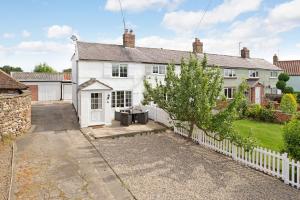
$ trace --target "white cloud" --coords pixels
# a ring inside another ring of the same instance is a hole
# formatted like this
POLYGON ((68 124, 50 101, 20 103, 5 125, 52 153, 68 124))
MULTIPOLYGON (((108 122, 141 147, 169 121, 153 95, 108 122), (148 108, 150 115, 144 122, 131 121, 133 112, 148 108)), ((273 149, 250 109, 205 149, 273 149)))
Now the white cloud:
POLYGON ((278 5, 270 11, 266 21, 267 26, 270 31, 277 32, 282 32, 287 31, 300 26, 300 10, 299 12, 300 4, 300 0, 295 0, 280 4, 278 5))
POLYGON ((210 11, 207 11, 200 25, 199 24, 204 12, 203 10, 197 11, 177 11, 166 13, 163 20, 163 25, 168 28, 177 32, 184 32, 188 31, 191 32, 196 30, 197 28, 202 29, 208 28, 212 25, 218 24, 219 23, 230 22, 232 21, 241 14, 244 13, 257 10, 261 4, 262 0, 250 0, 252 1, 244 0, 224 0, 224 2, 216 7, 210 11))
POLYGON ((31 33, 29 31, 25 30, 23 30, 22 33, 22 37, 27 38, 31 36, 31 33))
POLYGON ((11 39, 15 37, 15 34, 11 33, 5 33, 1 36, 6 39, 11 39))
MULTIPOLYGON (((147 9, 156 8, 162 8, 173 9, 177 7, 183 0, 123 0, 121 1, 123 9, 123 10, 136 11, 142 11, 147 9)), ((120 11, 120 7, 119 0, 107 0, 105 7, 105 9, 112 11, 120 11)))
POLYGON ((41 53, 58 52, 56 53, 63 52, 72 52, 72 51, 74 47, 75 46, 70 43, 62 43, 47 41, 25 41, 20 43, 15 47, 12 49, 16 52, 20 52, 35 53, 41 53))
POLYGON ((72 27, 65 25, 60 26, 58 25, 54 25, 50 27, 49 26, 47 33, 48 38, 61 38, 71 36, 73 33, 74 32, 72 27))
POLYGON ((70 42, 63 43, 48 41, 24 41, 14 46, 0 46, 0 66, 7 64, 12 65, 18 66, 22 67, 25 71, 31 71, 35 65, 42 62, 46 62, 55 68, 55 69, 60 71, 65 68, 69 68, 71 65, 70 59, 74 51, 74 44, 70 42))

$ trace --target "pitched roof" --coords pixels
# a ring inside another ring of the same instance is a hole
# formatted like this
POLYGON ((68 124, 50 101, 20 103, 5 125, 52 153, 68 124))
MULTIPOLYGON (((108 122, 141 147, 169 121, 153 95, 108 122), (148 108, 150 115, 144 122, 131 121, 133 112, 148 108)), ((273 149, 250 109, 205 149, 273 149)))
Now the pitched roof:
POLYGON ((284 70, 287 74, 291 75, 298 76, 300 75, 300 60, 291 60, 289 61, 279 61, 275 62, 275 65, 279 67, 284 70))
POLYGON ((12 77, 20 81, 67 81, 71 80, 71 75, 69 72, 68 75, 64 75, 64 73, 45 73, 27 72, 13 72, 12 75, 12 77))
POLYGON ((102 82, 101 82, 98 80, 94 78, 91 78, 91 79, 79 85, 78 90, 81 90, 97 82, 109 88, 109 89, 113 89, 113 88, 102 82))
MULTIPOLYGON (((170 64, 168 63, 180 64, 182 58, 187 59, 191 56, 191 52, 187 51, 171 50, 159 48, 149 48, 143 47, 129 48, 125 48, 121 45, 108 44, 92 43, 78 41, 77 45, 79 60, 96 60, 105 61, 128 62, 146 63, 153 64, 170 64)), ((263 59, 255 58, 242 58, 238 56, 233 56, 213 54, 205 54, 207 57, 208 64, 223 67, 241 68, 254 69, 258 68, 270 70, 279 70, 281 69, 263 59)), ((197 54, 198 59, 202 59, 204 56, 204 54, 197 54)))
POLYGON ((13 78, 9 75, 4 72, 5 71, 0 70, 0 89, 8 89, 19 90, 23 90, 28 88, 29 87, 19 82, 13 78))

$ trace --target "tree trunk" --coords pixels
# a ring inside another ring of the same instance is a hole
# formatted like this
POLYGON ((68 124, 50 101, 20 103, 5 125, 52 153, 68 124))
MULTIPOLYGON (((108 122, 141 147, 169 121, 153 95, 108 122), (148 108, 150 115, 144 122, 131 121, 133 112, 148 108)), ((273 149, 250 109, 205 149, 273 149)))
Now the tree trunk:
POLYGON ((188 134, 188 138, 191 138, 193 131, 195 123, 191 122, 189 128, 188 134))

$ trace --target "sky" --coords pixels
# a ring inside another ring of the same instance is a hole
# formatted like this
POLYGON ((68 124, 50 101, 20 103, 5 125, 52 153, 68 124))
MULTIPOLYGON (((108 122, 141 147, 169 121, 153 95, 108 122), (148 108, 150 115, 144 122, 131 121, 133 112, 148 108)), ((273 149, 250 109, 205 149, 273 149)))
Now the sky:
MULTIPOLYGON (((132 29, 136 35, 136 45, 141 46, 192 51, 193 38, 197 37, 204 43, 204 52, 239 56, 239 46, 250 48, 250 56, 261 58, 271 61, 274 53, 278 54, 280 60, 300 59, 300 0, 173 0, 121 0, 127 28, 132 29)), ((70 38, 74 34, 82 41, 118 44, 122 44, 123 24, 120 9, 119 0, 0 0, 0 66, 9 65, 22 67, 24 71, 32 71, 35 65, 45 62, 52 66, 58 71, 71 67, 70 59, 74 51, 74 44, 70 38)))

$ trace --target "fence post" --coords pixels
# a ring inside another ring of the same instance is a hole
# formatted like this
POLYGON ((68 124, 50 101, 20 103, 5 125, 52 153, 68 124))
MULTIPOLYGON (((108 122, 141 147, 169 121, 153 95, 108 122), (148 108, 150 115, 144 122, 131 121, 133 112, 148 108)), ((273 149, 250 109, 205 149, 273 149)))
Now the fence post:
POLYGON ((289 159, 287 153, 283 153, 285 154, 282 154, 282 178, 285 184, 289 184, 289 159))
POLYGON ((233 160, 237 160, 237 148, 233 143, 232 145, 232 156, 233 160))

